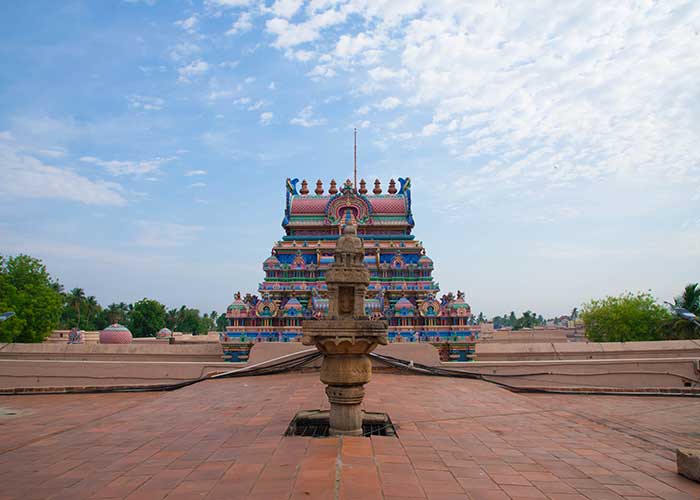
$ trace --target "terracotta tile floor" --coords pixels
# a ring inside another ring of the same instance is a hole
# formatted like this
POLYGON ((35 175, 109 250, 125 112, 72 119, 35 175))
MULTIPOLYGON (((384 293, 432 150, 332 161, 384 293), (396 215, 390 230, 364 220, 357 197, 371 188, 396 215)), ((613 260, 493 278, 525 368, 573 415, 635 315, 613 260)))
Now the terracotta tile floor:
POLYGON ((210 381, 167 393, 0 397, 0 408, 18 415, 0 417, 0 499, 217 499, 390 499, 409 498, 493 500, 523 499, 584 500, 700 499, 700 486, 675 474, 675 447, 700 447, 700 399, 661 397, 535 395, 515 394, 480 381, 385 374, 377 374, 367 387, 366 408, 389 413, 397 427, 399 437, 320 439, 281 436, 296 411, 328 406, 317 373, 210 381))

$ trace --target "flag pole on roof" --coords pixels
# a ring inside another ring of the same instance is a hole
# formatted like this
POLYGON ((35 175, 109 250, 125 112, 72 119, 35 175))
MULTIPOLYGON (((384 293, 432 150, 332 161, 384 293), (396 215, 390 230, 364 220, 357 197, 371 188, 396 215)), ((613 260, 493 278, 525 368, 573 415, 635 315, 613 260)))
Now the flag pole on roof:
POLYGON ((354 182, 353 187, 357 192, 357 128, 354 128, 354 182))

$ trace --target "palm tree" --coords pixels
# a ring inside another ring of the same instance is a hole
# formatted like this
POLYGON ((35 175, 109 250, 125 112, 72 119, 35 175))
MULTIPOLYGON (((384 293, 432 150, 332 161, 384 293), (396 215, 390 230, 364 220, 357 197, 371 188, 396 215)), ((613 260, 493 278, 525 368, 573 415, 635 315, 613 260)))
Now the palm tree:
POLYGON ((682 294, 674 299, 675 306, 683 308, 697 315, 700 315, 700 285, 697 283, 686 285, 682 294))
POLYGON ((85 294, 83 288, 75 288, 70 291, 68 298, 68 302, 69 306, 75 308, 77 315, 77 328, 80 329, 80 318, 81 308, 82 304, 85 299, 85 294))
POLYGON ((86 311, 87 309, 86 327, 89 328, 90 326, 90 317, 93 312, 98 312, 99 305, 97 301, 95 296, 88 296, 86 299, 86 311))
POLYGON ((572 319, 570 320, 576 320, 578 317, 578 308, 576 307, 575 306, 572 310, 570 318, 572 319))
MULTIPOLYGON (((700 338, 700 327, 693 321, 677 315, 672 321, 671 326, 668 330, 667 338, 678 339, 691 339, 700 338)), ((674 306, 680 308, 684 309, 697 316, 700 316, 700 287, 698 283, 690 284, 686 286, 682 294, 674 299, 674 306)))

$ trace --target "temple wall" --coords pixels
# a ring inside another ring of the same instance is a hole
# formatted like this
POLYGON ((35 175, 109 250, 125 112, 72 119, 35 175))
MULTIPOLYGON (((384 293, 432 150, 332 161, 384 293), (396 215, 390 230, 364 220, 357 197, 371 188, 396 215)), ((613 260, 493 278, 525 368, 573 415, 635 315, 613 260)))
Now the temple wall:
POLYGON ((109 344, 86 344, 49 343, 27 344, 18 343, 0 344, 0 359, 74 360, 93 361, 179 361, 218 362, 222 361, 222 351, 219 342, 213 343, 169 344, 167 340, 150 339, 148 343, 134 343, 125 345, 109 344))
POLYGON ((581 360, 486 362, 460 363, 458 369, 482 374, 488 379, 516 387, 577 389, 582 390, 599 390, 605 388, 638 390, 659 388, 694 389, 700 392, 700 361, 696 358, 680 358, 581 360), (494 375, 510 375, 507 377, 499 377, 494 375))
POLYGON ((645 358, 700 357, 700 340, 680 340, 678 341, 620 342, 608 342, 604 343, 586 342, 575 342, 561 343, 557 342, 539 343, 515 343, 481 342, 476 344, 476 361, 527 361, 567 359, 620 359, 645 358))
POLYGON ((536 342, 568 342, 574 334, 574 329, 570 329, 558 328, 554 329, 546 328, 536 328, 538 329, 516 330, 492 330, 486 335, 482 334, 481 342, 511 343, 536 342))
MULTIPOLYGON (((594 389, 606 388, 630 390, 665 388, 687 389, 696 380, 700 380, 700 341, 671 341, 667 342, 641 342, 621 344, 578 343, 556 344, 482 344, 477 347, 491 349, 492 361, 484 361, 483 348, 480 361, 465 363, 440 363, 436 349, 428 343, 391 344, 376 348, 378 353, 427 365, 478 373, 515 387, 533 387, 575 389, 594 389), (508 377, 492 377, 503 374, 512 375, 508 377), (537 356, 550 359, 533 360, 537 356)), ((50 387, 100 387, 161 384, 193 379, 210 372, 223 372, 266 361, 310 348, 296 343, 262 343, 254 344, 248 364, 221 362, 221 346, 213 344, 169 344, 165 343, 120 345, 16 344, 0 344, 0 389, 50 387)), ((386 369, 385 365, 373 360, 374 370, 386 369)), ((319 360, 309 368, 321 366, 319 360)), ((700 390, 700 384, 695 383, 695 390, 700 390)))
POLYGON ((194 379, 212 372, 223 372, 236 369, 236 365, 227 362, 213 363, 189 362, 117 361, 56 360, 28 359, 0 359, 0 389, 28 388, 104 387, 153 385, 173 383, 194 379))

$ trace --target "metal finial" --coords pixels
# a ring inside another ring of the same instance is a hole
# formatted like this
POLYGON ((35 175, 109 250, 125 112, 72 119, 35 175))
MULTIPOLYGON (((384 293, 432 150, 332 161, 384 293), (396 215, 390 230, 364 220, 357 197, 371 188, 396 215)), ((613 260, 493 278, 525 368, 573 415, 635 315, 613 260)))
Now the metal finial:
POLYGON ((356 191, 357 189, 357 128, 354 128, 354 182, 353 186, 356 191))

